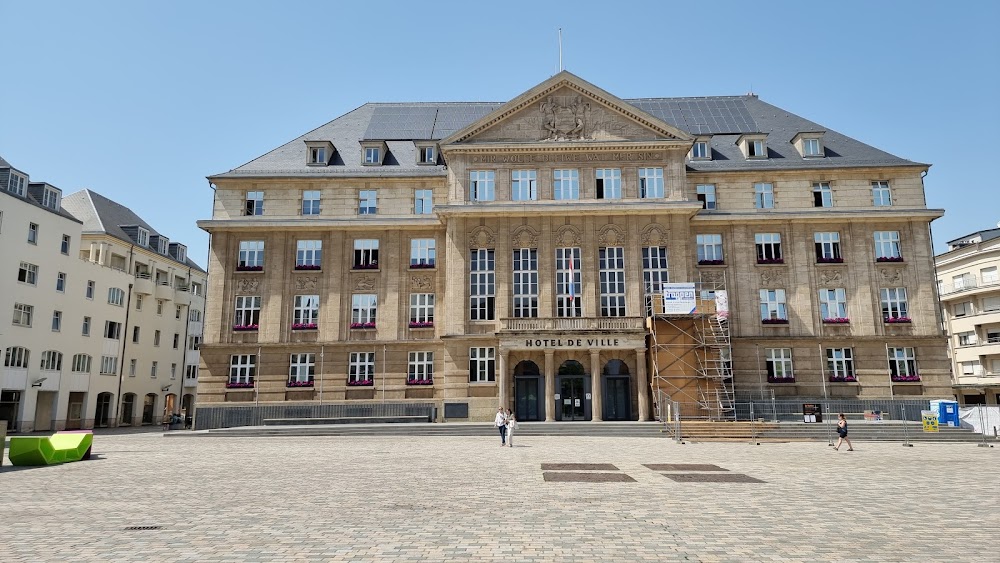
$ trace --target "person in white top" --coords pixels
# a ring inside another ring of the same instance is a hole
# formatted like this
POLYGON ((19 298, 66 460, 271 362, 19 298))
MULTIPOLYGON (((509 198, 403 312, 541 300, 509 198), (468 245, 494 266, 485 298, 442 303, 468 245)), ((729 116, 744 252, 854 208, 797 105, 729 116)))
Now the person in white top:
POLYGON ((506 439, 508 447, 513 447, 512 439, 513 433, 517 428, 517 423, 516 418, 513 412, 508 408, 506 415, 506 439))
POLYGON ((503 407, 499 407, 494 421, 495 425, 498 429, 500 435, 501 441, 501 448, 506 444, 506 416, 503 407))

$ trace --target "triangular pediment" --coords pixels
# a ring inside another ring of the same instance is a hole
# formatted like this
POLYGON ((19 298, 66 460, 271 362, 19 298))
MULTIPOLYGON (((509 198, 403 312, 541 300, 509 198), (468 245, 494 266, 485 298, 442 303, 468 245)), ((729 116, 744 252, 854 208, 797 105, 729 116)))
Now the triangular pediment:
POLYGON ((568 72, 563 71, 507 103, 488 115, 441 141, 441 145, 473 143, 514 143, 616 141, 628 142, 671 141, 693 142, 693 136, 639 109, 568 72))

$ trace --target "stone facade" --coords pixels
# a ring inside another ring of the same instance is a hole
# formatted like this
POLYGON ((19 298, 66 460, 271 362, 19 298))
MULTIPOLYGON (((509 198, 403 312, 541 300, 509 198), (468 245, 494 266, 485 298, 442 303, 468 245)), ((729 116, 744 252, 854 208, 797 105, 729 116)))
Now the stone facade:
MULTIPOLYGON (((942 212, 925 208, 921 175, 928 167, 884 154, 876 166, 799 158, 794 166, 776 158, 732 160, 738 136, 686 131, 567 73, 561 73, 515 99, 432 138, 439 154, 423 167, 413 151, 429 139, 416 133, 386 134, 378 112, 428 112, 425 106, 364 108, 236 170, 210 177, 216 189, 213 218, 198 223, 212 234, 209 292, 199 394, 200 402, 393 401, 430 398, 439 403, 467 403, 471 419, 491 419, 498 402, 522 412, 521 419, 650 419, 652 368, 647 337, 644 252, 651 248, 668 256, 670 282, 723 278, 730 296, 734 383, 738 392, 770 387, 779 395, 876 397, 949 394, 947 359, 935 304, 929 223, 942 212), (762 383, 758 347, 793 349, 795 383, 762 383), (820 348, 852 348, 856 382, 827 384, 820 348), (919 380, 890 384, 887 347, 914 348, 920 360, 919 380), (823 288, 843 288, 851 322, 837 325, 822 322, 818 291, 823 288), (906 287, 910 311, 907 323, 884 323, 879 291, 885 287, 906 287), (761 323, 759 292, 770 287, 786 291, 787 325, 761 323), (756 233, 780 233, 783 256, 782 264, 757 264, 756 233), (814 234, 838 232, 841 263, 817 264, 814 234), (696 235, 722 235, 722 265, 699 265, 696 235), (233 331, 237 305, 247 296, 260 296, 257 329, 233 331), (316 329, 294 328, 296 295, 319 298, 316 329), (312 385, 289 386, 292 354, 312 354, 312 385), (433 326, 413 326, 412 294, 434 294, 433 326), (417 352, 433 352, 433 384, 412 385, 412 357, 417 352), (373 385, 350 385, 351 357, 374 358, 373 385), (322 241, 322 266, 302 271, 298 241, 322 241), (876 261, 875 232, 896 232, 899 238, 892 262, 876 261), (354 296, 374 295, 378 305, 375 327, 361 327, 354 296), (247 242, 264 242, 260 271, 236 271, 247 242), (410 263, 413 239, 434 240, 434 267, 410 263), (578 195, 560 200, 555 175, 571 169, 577 176, 578 195), (378 240, 377 263, 358 268, 358 240, 378 240), (383 147, 394 159, 365 167, 360 146, 383 147), (331 162, 311 163, 306 149, 320 142, 338 155, 331 162), (892 206, 873 206, 873 181, 892 186, 892 206), (830 184, 833 207, 814 207, 816 182, 830 184), (755 182, 773 186, 773 206, 756 207, 755 182), (705 210, 697 190, 713 184, 716 206, 705 210), (358 208, 367 191, 377 192, 377 213, 358 208), (304 216, 303 198, 318 191, 320 208, 304 216), (708 138, 710 159, 693 158, 693 146, 708 138), (420 213, 422 190, 433 193, 433 213, 420 213), (262 212, 248 212, 248 199, 263 194, 262 212), (233 371, 237 355, 254 367, 233 371), (519 281, 514 282, 516 260, 525 260, 519 281), (575 253, 571 272, 562 249, 575 253), (568 275, 576 279, 570 301, 568 275)), ((763 136, 774 150, 793 151, 792 134, 763 136)), ((828 134, 829 155, 856 150, 828 134)))

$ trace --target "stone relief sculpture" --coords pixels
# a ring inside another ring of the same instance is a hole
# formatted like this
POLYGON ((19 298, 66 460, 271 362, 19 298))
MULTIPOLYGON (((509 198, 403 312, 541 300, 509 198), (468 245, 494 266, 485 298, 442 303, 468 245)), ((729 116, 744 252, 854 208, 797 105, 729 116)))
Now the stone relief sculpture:
POLYGON ((427 276, 411 276, 410 280, 411 284, 414 288, 421 289, 427 289, 432 286, 431 279, 427 276))
POLYGON ((565 225, 556 230, 555 240, 561 247, 576 246, 581 245, 581 233, 576 227, 565 225))
POLYGON ((613 224, 609 224, 601 228, 598 235, 598 239, 602 246, 618 246, 624 244, 626 240, 625 232, 618 226, 613 224))
POLYGON ((844 281, 844 277, 842 272, 834 270, 835 271, 825 270, 820 273, 820 279, 821 283, 826 284, 842 283, 844 281))
POLYGON ((539 233, 529 226, 520 226, 515 229, 511 241, 513 248, 537 248, 539 233))
POLYGON ((318 279, 314 277, 304 277, 300 278, 295 278, 295 285, 296 289, 300 290, 309 289, 315 289, 318 284, 318 279))
POLYGON ((542 115, 542 125, 544 138, 548 140, 560 140, 583 139, 587 113, 590 109, 590 104, 578 96, 571 97, 565 96, 550 96, 540 104, 539 108, 542 115))
POLYGON ((761 272, 760 277, 762 286, 766 287, 774 285, 777 286, 784 286, 784 272, 780 270, 768 269, 761 272))
POLYGON ((366 275, 358 278, 355 283, 355 288, 361 290, 371 290, 375 288, 375 277, 373 276, 366 275))
POLYGON ((469 234, 469 238, 470 248, 494 248, 496 237, 495 233, 485 226, 478 226, 471 230, 469 234))
POLYGON ((879 273, 882 281, 891 283, 893 282, 897 282, 902 278, 902 273, 900 269, 896 268, 880 268, 879 273))
POLYGON ((661 246, 667 244, 667 234, 663 228, 657 224, 650 224, 644 228, 641 234, 641 239, 643 246, 661 246))
POLYGON ((253 294, 259 292, 259 288, 260 282, 256 279, 239 279, 236 283, 237 287, 240 292, 253 294))

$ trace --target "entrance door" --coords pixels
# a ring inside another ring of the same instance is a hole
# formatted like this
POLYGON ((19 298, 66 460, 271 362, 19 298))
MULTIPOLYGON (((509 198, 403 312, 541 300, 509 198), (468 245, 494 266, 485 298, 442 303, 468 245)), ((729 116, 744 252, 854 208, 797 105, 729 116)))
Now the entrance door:
POLYGON ((144 400, 142 416, 142 424, 146 425, 153 424, 154 409, 156 398, 155 394, 150 393, 145 396, 144 400))
POLYGON ((606 377, 606 390, 604 406, 605 412, 605 420, 630 420, 630 407, 629 378, 625 377, 606 377))
POLYGON ((82 420, 83 408, 85 397, 85 393, 81 392, 70 392, 69 399, 66 423, 66 430, 76 430, 82 428, 82 420))
POLYGON ((585 377, 562 376, 560 388, 561 416, 561 421, 579 421, 586 420, 585 413, 585 406, 586 402, 585 391, 585 377))
POLYGON ((107 427, 111 409, 111 393, 103 392, 98 395, 96 408, 94 425, 97 427, 107 427))
POLYGON ((37 394, 35 415, 33 431, 51 431, 55 408, 55 402, 57 393, 53 391, 39 391, 37 394))
POLYGON ((0 391, 0 420, 5 420, 8 431, 13 432, 16 427, 16 423, 18 419, 19 405, 21 395, 19 391, 0 391))
POLYGON ((518 421, 536 421, 541 420, 539 409, 539 394, 540 378, 532 377, 515 377, 515 415, 518 421))

